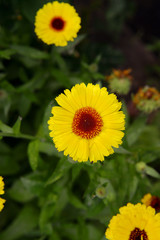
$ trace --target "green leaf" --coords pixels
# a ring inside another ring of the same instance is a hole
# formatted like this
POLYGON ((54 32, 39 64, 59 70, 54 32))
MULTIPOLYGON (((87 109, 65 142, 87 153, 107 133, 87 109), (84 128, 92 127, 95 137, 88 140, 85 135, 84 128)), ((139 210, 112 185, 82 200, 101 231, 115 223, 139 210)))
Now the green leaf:
POLYGON ((63 84, 63 86, 67 87, 67 88, 71 86, 71 83, 69 77, 63 72, 61 70, 55 69, 52 68, 51 71, 51 75, 58 81, 63 84))
POLYGON ((132 153, 121 146, 118 147, 120 148, 114 148, 114 152, 116 153, 123 154, 130 154, 132 153))
POLYGON ((55 170, 54 171, 50 178, 48 179, 47 184, 51 184, 60 179, 72 166, 72 164, 68 161, 66 157, 65 156, 61 158, 58 163, 55 170))
POLYGON ((154 169, 152 167, 146 166, 145 169, 146 174, 148 174, 148 175, 153 177, 156 178, 160 178, 160 174, 154 169))
POLYGON ((53 143, 45 142, 40 142, 39 145, 39 152, 45 153, 46 154, 50 156, 55 155, 53 156, 58 156, 58 157, 62 156, 62 153, 58 152, 53 143))
MULTIPOLYGON (((21 177, 21 181, 23 185, 23 187, 27 189, 29 191, 30 191, 31 194, 35 194, 33 195, 36 196, 42 194, 42 193, 44 189, 44 181, 43 181, 38 178, 37 180, 36 175, 35 176, 31 174, 32 175, 29 175, 25 177, 21 177)), ((41 177, 42 179, 42 176, 41 177)))
POLYGON ((48 59, 49 57, 49 55, 45 52, 43 52, 34 48, 26 46, 18 45, 13 45, 10 47, 16 51, 14 52, 16 52, 21 55, 27 57, 34 59, 48 59))
POLYGON ((8 133, 13 133, 13 129, 5 124, 0 120, 0 130, 5 133, 5 132, 8 133))
POLYGON ((13 133, 16 135, 18 135, 20 132, 20 130, 22 118, 19 116, 12 129, 13 129, 13 133))
POLYGON ((126 132, 126 136, 127 140, 129 146, 133 145, 138 139, 139 137, 145 129, 146 119, 146 117, 140 117, 136 119, 133 123, 128 129, 126 132))
POLYGON ((33 140, 35 141, 31 141, 28 146, 28 154, 30 166, 31 166, 32 170, 36 170, 38 165, 39 149, 39 140, 33 140))
POLYGON ((75 195, 71 192, 69 192, 69 199, 71 204, 77 208, 84 209, 86 209, 86 207, 75 195))
POLYGON ((139 181, 137 177, 135 175, 130 183, 130 185, 129 190, 130 188, 129 193, 129 200, 131 200, 135 194, 136 191, 138 186, 139 181))
POLYGON ((21 203, 25 203, 29 201, 34 198, 35 195, 30 192, 29 189, 25 188, 24 187, 24 183, 23 185, 22 181, 18 180, 16 181, 15 181, 11 188, 7 191, 7 193, 10 197, 12 199, 16 201, 21 203))
POLYGON ((31 206, 25 206, 21 211, 14 221, 11 224, 7 229, 0 233, 0 239, 10 240, 14 240, 19 238, 23 239, 24 234, 25 235, 37 226, 38 222, 38 210, 31 206))
POLYGON ((15 50, 11 49, 7 49, 5 50, 1 50, 0 53, 0 58, 3 58, 9 60, 14 53, 15 55, 15 50))

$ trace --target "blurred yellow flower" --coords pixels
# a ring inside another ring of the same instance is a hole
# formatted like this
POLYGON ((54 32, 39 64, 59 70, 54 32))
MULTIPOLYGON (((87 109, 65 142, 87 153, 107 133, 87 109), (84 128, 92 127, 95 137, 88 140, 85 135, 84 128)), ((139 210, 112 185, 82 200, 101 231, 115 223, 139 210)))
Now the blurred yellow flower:
POLYGON ((145 195, 144 196, 141 200, 141 202, 147 206, 151 206, 152 207, 158 212, 160 211, 160 197, 154 196, 153 196, 149 193, 145 195))
POLYGON ((60 3, 57 1, 53 1, 55 2, 45 4, 42 8, 38 10, 35 20, 35 31, 38 37, 46 43, 49 44, 54 44, 57 46, 66 46, 68 41, 72 41, 77 37, 77 33, 81 27, 80 25, 81 21, 81 20, 74 8, 74 7, 67 3, 60 3))
POLYGON ((120 214, 118 214, 112 218, 107 229, 105 234, 107 239, 110 240, 156 240, 160 239, 160 214, 155 214, 155 210, 151 207, 147 207, 144 205, 139 203, 135 205, 128 203, 127 206, 124 206, 119 209, 120 214))
POLYGON ((52 113, 53 115, 48 122, 50 131, 51 129, 50 136, 52 137, 56 147, 60 151, 64 151, 64 155, 68 155, 76 161, 76 160, 80 162, 90 160, 91 162, 104 161, 104 156, 108 156, 114 152, 112 147, 118 148, 122 142, 122 138, 125 134, 120 130, 124 130, 124 126, 125 122, 124 120, 125 116, 122 111, 119 111, 121 107, 121 103, 119 103, 115 94, 108 94, 106 87, 101 88, 97 85, 89 84, 87 86, 83 83, 75 85, 70 92, 68 89, 64 91, 64 94, 60 94, 56 99, 57 103, 61 106, 54 106, 52 109, 52 113))
MULTIPOLYGON (((0 195, 4 194, 4 183, 3 178, 4 177, 0 176, 0 195)), ((4 206, 5 200, 1 198, 0 199, 0 210, 1 212, 4 206)))

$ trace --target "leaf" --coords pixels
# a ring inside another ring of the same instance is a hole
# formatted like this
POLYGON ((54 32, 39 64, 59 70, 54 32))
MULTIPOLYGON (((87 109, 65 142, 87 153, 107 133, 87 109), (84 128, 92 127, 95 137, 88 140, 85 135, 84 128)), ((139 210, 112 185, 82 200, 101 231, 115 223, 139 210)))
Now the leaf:
POLYGON ((130 154, 132 153, 121 146, 118 147, 120 148, 114 148, 114 152, 116 153, 123 154, 130 154))
POLYGON ((11 48, 13 49, 19 54, 23 56, 28 57, 34 59, 48 59, 49 57, 49 55, 45 52, 43 52, 34 48, 26 46, 18 45, 12 45, 11 48))
POLYGON ((135 194, 136 191, 138 186, 139 181, 137 177, 135 175, 130 183, 130 185, 129 190, 130 188, 129 193, 129 200, 131 200, 135 194))
POLYGON ((128 129, 126 132, 126 136, 127 140, 129 146, 133 145, 138 139, 141 134, 145 129, 146 119, 146 117, 142 116, 144 117, 140 117, 136 119, 133 123, 128 129))
POLYGON ((5 124, 0 120, 0 130, 5 133, 13 133, 13 129, 5 124))
POLYGON ((58 156, 58 157, 62 156, 62 153, 58 152, 53 143, 45 142, 40 142, 39 145, 39 152, 45 153, 46 154, 50 156, 55 155, 53 156, 58 156))
POLYGON ((25 177, 21 177, 21 181, 23 185, 23 187, 27 189, 29 191, 30 191, 31 194, 35 194, 33 195, 36 196, 42 194, 42 193, 44 189, 44 182, 38 179, 36 179, 33 175, 29 175, 25 177))
POLYGON ((23 185, 22 181, 18 180, 16 181, 15 181, 11 188, 7 191, 7 192, 11 199, 15 200, 16 201, 21 203, 25 203, 29 201, 34 198, 35 195, 30 192, 29 189, 25 188, 24 187, 24 183, 23 185))
POLYGON ((77 208, 84 209, 86 209, 86 206, 77 198, 79 197, 77 197, 71 192, 69 192, 69 200, 71 204, 77 208))
POLYGON ((71 83, 69 77, 63 72, 61 70, 55 69, 52 68, 51 71, 51 75, 58 81, 63 84, 63 86, 67 87, 67 88, 71 86, 71 83))
POLYGON ((35 141, 31 141, 29 144, 28 149, 28 154, 30 165, 32 169, 32 170, 36 170, 38 165, 39 149, 39 140, 33 140, 35 141))
POLYGON ((10 240, 14 240, 19 238, 23 239, 24 234, 25 235, 37 226, 38 222, 38 210, 33 207, 29 205, 24 207, 16 218, 7 229, 0 233, 0 239, 10 240))
POLYGON ((58 163, 55 170, 54 171, 50 178, 48 179, 47 184, 51 184, 58 180, 71 168, 72 164, 68 161, 66 157, 65 156, 61 158, 58 163))
POLYGON ((22 118, 19 116, 12 129, 13 129, 13 133, 16 135, 18 135, 20 132, 20 130, 22 118))
POLYGON ((15 55, 15 50, 11 49, 7 49, 5 50, 1 50, 0 53, 0 58, 3 58, 9 60, 14 53, 15 55))
POLYGON ((43 127, 44 135, 49 139, 50 139, 49 134, 48 124, 47 123, 50 117, 52 116, 51 111, 52 107, 54 106, 54 102, 52 100, 47 106, 44 113, 43 122, 43 127))
POLYGON ((152 167, 146 166, 145 169, 146 174, 148 174, 148 175, 156 178, 160 178, 160 174, 154 169, 152 167))

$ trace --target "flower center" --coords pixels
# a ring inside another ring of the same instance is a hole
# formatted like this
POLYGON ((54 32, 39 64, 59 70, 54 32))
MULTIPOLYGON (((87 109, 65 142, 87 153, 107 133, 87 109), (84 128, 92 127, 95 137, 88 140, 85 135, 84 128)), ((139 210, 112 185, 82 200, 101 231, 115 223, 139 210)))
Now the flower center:
POLYGON ((155 196, 153 196, 151 202, 150 206, 154 208, 157 212, 160 211, 160 198, 155 196))
POLYGON ((140 228, 135 228, 131 233, 129 239, 130 240, 148 240, 148 237, 145 231, 143 230, 138 229, 140 228))
POLYGON ((65 21, 60 17, 56 17, 51 20, 51 25, 50 23, 51 27, 52 28, 56 30, 59 31, 63 30, 63 29, 65 25, 65 21))
POLYGON ((101 117, 97 111, 94 108, 90 107, 84 107, 78 110, 77 110, 74 116, 72 124, 72 129, 75 134, 82 137, 83 138, 90 139, 98 135, 101 131, 103 124, 102 118, 101 117))

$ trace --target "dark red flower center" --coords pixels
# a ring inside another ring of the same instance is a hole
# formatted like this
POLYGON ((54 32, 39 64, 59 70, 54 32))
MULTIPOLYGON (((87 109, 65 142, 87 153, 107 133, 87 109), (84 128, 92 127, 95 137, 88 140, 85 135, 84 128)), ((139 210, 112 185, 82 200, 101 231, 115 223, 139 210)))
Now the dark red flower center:
POLYGON ((51 22, 51 27, 55 30, 59 31, 63 30, 63 29, 65 25, 65 21, 60 17, 56 17, 52 19, 51 22))
POLYGON ((83 138, 90 139, 94 137, 100 133, 103 125, 103 122, 101 117, 97 111, 94 108, 90 107, 84 107, 78 110, 77 110, 74 116, 72 124, 72 129, 75 134, 82 137, 83 138))
POLYGON ((150 206, 154 208, 157 212, 160 211, 160 198, 155 196, 152 196, 152 197, 151 201, 150 206))
POLYGON ((148 237, 145 231, 143 230, 138 229, 140 228, 135 228, 131 233, 129 239, 130 240, 148 240, 148 237))

